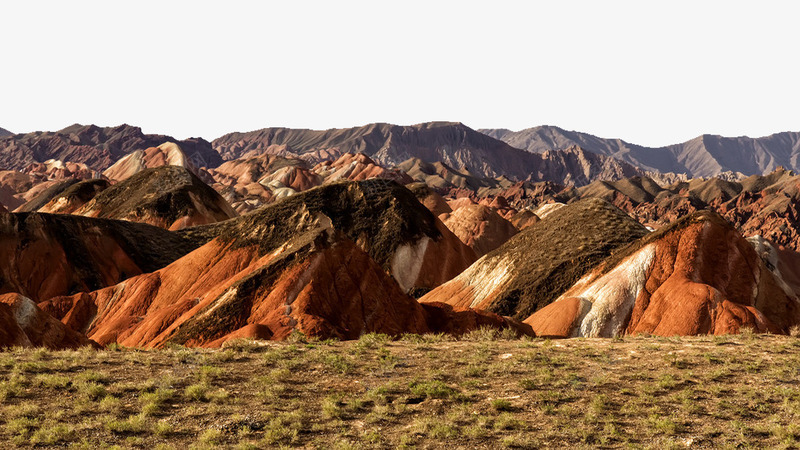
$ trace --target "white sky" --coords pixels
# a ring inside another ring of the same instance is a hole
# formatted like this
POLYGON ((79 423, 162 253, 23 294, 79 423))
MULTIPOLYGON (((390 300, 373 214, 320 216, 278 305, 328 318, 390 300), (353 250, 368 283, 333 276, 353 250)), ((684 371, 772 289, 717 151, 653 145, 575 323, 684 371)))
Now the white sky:
POLYGON ((683 141, 703 133, 760 136, 782 131, 800 131, 800 43, 798 2, 651 1, 449 2, 304 2, 162 1, 27 1, 3 2, 0 14, 0 126, 15 132, 59 129, 76 122, 102 125, 135 124, 152 133, 215 138, 229 131, 246 131, 271 126, 314 128, 348 127, 374 122, 410 124, 434 120, 460 121, 474 128, 495 127, 518 129, 547 124, 646 145, 663 145, 683 141))

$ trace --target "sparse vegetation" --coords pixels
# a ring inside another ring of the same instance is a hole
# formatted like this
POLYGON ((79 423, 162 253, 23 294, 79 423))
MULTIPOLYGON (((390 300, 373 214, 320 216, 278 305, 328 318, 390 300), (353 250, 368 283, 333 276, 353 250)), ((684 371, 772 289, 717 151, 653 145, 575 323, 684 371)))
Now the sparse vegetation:
POLYGON ((9 445, 31 447, 260 448, 296 446, 310 448, 436 448, 446 445, 461 448, 501 448, 623 447, 642 448, 699 447, 794 448, 800 447, 800 369, 800 339, 751 333, 721 337, 663 338, 651 336, 619 339, 521 340, 483 330, 459 340, 434 335, 391 339, 384 335, 368 334, 355 341, 261 343, 245 340, 221 350, 173 348, 146 351, 116 347, 103 350, 52 351, 12 349, 0 354, 0 438, 9 445))

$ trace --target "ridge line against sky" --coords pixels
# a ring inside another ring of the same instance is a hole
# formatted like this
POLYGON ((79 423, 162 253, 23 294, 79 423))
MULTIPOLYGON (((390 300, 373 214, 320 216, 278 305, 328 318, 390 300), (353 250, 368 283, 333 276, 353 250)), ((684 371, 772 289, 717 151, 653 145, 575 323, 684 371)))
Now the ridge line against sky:
POLYGON ((147 133, 212 139, 233 131, 248 131, 274 126, 317 129, 344 128, 377 122, 411 124, 439 120, 461 121, 472 128, 523 129, 545 124, 654 148, 687 141, 703 134, 758 137, 800 129, 800 84, 795 82, 797 45, 793 30, 800 4, 791 2, 642 2, 626 1, 502 2, 490 6, 467 2, 246 2, 169 2, 35 1, 4 4, 5 21, 0 33, 6 67, 1 73, 0 127, 16 133, 60 129, 73 123, 140 126, 147 133))

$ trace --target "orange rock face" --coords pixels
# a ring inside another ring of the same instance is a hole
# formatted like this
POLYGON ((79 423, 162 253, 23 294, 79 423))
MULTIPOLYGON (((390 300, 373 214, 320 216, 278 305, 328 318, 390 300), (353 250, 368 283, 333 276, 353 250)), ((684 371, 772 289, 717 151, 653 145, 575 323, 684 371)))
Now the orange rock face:
POLYGON ((404 172, 397 170, 389 170, 377 164, 373 160, 363 153, 345 153, 334 161, 325 161, 316 165, 312 170, 325 178, 326 182, 334 182, 344 180, 360 181, 375 178, 380 178, 393 180, 400 184, 408 184, 414 181, 409 175, 404 172))
POLYGON ((111 285, 131 276, 158 269, 193 249, 194 245, 181 237, 157 228, 144 225, 104 220, 95 220, 79 217, 30 213, 0 214, 0 293, 16 292, 37 301, 42 301, 54 296, 92 290, 111 285))
MULTIPOLYGON (((159 346, 169 342, 186 345, 216 347, 233 338, 284 339, 295 329, 309 336, 353 339, 368 331, 392 334, 444 331, 462 333, 482 325, 502 327, 512 326, 510 322, 492 314, 423 307, 403 292, 395 281, 362 250, 342 233, 325 227, 328 222, 324 217, 310 218, 309 231, 299 234, 274 250, 262 253, 257 246, 240 247, 236 242, 226 244, 218 238, 161 270, 132 278, 115 286, 86 294, 54 298, 42 304, 45 309, 61 319, 71 329, 84 331, 99 343, 118 342, 128 346, 159 346)), ((513 323, 521 332, 530 330, 522 325, 513 323)))
POLYGON ((511 215, 510 222, 519 230, 523 230, 541 220, 533 211, 526 209, 511 215))
POLYGON ((16 346, 29 347, 44 347, 54 350, 80 347, 95 344, 83 335, 72 330, 40 309, 32 300, 18 294, 2 294, 0 298, 0 348, 16 346))
POLYGON ((447 227, 463 242, 474 250, 479 257, 495 249, 504 243, 519 231, 514 226, 495 212, 492 208, 482 205, 474 205, 470 204, 459 208, 452 212, 443 214, 439 217, 447 227))
POLYGON ((414 193, 418 201, 436 216, 443 214, 452 212, 452 210, 443 197, 428 186, 426 184, 417 182, 405 186, 414 193))
POLYGON ((800 307, 795 292, 783 278, 779 267, 768 268, 751 244, 731 225, 714 212, 699 212, 648 236, 624 250, 578 282, 557 301, 533 314, 526 321, 537 334, 561 336, 614 336, 624 334, 649 333, 661 335, 684 335, 738 333, 744 326, 760 332, 787 333, 790 327, 800 323, 800 307))

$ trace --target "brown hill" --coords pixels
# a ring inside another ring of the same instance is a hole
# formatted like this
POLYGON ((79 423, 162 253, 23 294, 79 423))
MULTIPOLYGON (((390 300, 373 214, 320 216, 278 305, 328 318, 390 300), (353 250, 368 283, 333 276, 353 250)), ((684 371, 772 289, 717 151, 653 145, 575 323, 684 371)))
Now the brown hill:
POLYGON ((445 213, 449 213, 453 211, 444 198, 427 185, 424 183, 419 182, 405 185, 416 196, 417 200, 432 212, 437 217, 445 213))
POLYGON ((53 296, 93 290, 115 284, 131 276, 160 269, 197 246, 189 240, 161 229, 142 224, 72 216, 31 213, 0 214, 0 293, 16 292, 39 302, 53 296))
POLYGON ((776 244, 794 250, 800 250, 800 234, 796 231, 800 226, 800 177, 789 171, 781 169, 765 176, 755 175, 736 183, 716 178, 704 179, 694 179, 659 188, 650 179, 638 177, 614 182, 597 181, 580 189, 564 190, 553 197, 564 202, 582 198, 599 198, 609 201, 627 212, 642 223, 655 228, 660 228, 694 212, 707 209, 715 210, 736 226, 745 236, 761 235, 776 244))
POLYGON ((171 142, 166 142, 156 147, 152 147, 142 150, 137 150, 124 156, 103 172, 103 175, 110 180, 119 181, 124 180, 145 169, 170 165, 182 167, 190 171, 205 182, 209 183, 213 183, 213 178, 205 171, 196 167, 178 144, 171 142))
POLYGON ((444 302, 455 306, 483 309, 503 315, 524 319, 553 301, 586 273, 619 248, 645 235, 646 229, 619 209, 599 199, 586 199, 561 207, 510 239, 497 249, 487 254, 452 280, 422 297, 420 302, 444 302))
POLYGON ((25 203, 24 194, 33 188, 37 184, 42 181, 33 176, 17 171, 10 170, 0 171, 0 202, 7 206, 11 210, 16 208, 25 203))
POLYGON ((432 122, 408 126, 399 126, 387 124, 375 124, 349 129, 315 130, 269 128, 247 133, 231 133, 213 141, 213 146, 226 160, 235 159, 247 154, 261 154, 270 152, 301 157, 322 152, 327 155, 349 153, 363 153, 385 167, 391 167, 413 158, 428 163, 441 163, 477 177, 497 177, 502 175, 521 180, 528 179, 558 181, 570 180, 578 184, 587 184, 586 177, 600 176, 610 178, 635 175, 641 172, 629 165, 604 156, 572 150, 563 154, 557 152, 541 155, 523 151, 471 129, 460 123, 432 122))
POLYGON ((0 349, 12 347, 42 347, 54 350, 59 350, 94 345, 94 343, 81 334, 69 329, 62 323, 43 311, 29 298, 16 294, 1 294, 0 299, 0 349))
POLYGON ((500 246, 517 233, 518 231, 511 223, 502 217, 493 209, 485 205, 471 204, 460 207, 450 213, 443 213, 439 218, 459 239, 475 251, 476 255, 480 257, 500 246))
POLYGON ((327 183, 345 180, 358 181, 375 178, 380 178, 393 180, 400 184, 409 184, 414 180, 402 170, 393 170, 384 168, 363 153, 345 153, 335 160, 321 162, 315 166, 312 170, 324 178, 327 183))
MULTIPOLYGON (((72 184, 61 192, 53 197, 42 206, 34 211, 55 214, 72 214, 94 198, 99 193, 112 185, 105 179, 92 179, 78 182, 72 184)), ((42 195, 27 203, 20 208, 22 210, 32 207, 47 195, 42 195)))
MULTIPOLYGON (((433 288, 455 276, 475 260, 474 252, 460 241, 428 210, 417 201, 413 193, 391 180, 373 179, 364 181, 335 183, 306 191, 255 211, 236 220, 187 230, 187 233, 210 238, 242 234, 236 242, 249 242, 247 236, 253 236, 254 241, 263 242, 261 230, 296 214, 300 211, 307 211, 311 214, 323 214, 331 220, 335 228, 342 231, 372 257, 387 273, 391 274, 404 290, 433 288)), ((293 231, 287 231, 281 238, 285 240, 293 231)))
POLYGON ((102 191, 74 213, 80 215, 142 222, 173 230, 195 225, 215 222, 235 217, 236 213, 218 193, 185 168, 176 166, 163 166, 155 168, 142 170, 129 178, 102 191))
POLYGON ((717 213, 702 211, 691 215, 644 238, 619 252, 564 293, 557 301, 538 311, 526 320, 539 335, 560 336, 610 337, 625 334, 648 333, 668 336, 682 335, 738 333, 745 326, 759 332, 788 333, 789 328, 800 323, 800 308, 795 289, 789 288, 776 265, 769 269, 750 243, 717 213))
POLYGON ((222 161, 218 153, 214 151, 209 142, 199 138, 192 138, 185 140, 177 140, 169 136, 143 134, 140 128, 127 125, 103 128, 92 125, 82 125, 76 124, 55 132, 37 132, 0 137, 0 168, 7 169, 20 170, 33 163, 46 161, 52 159, 77 163, 83 163, 96 170, 104 170, 124 156, 134 151, 157 146, 167 141, 176 142, 198 167, 217 167, 222 161))
POLYGON ((61 180, 53 180, 49 182, 41 183, 30 189, 25 191, 23 199, 28 199, 14 210, 16 212, 37 212, 49 202, 61 194, 75 184, 79 183, 79 180, 75 178, 68 178, 61 180))

